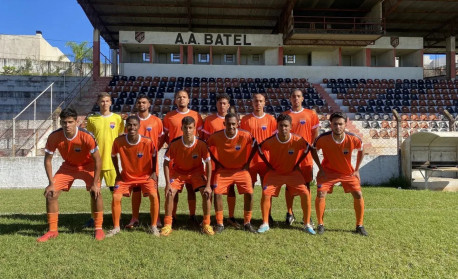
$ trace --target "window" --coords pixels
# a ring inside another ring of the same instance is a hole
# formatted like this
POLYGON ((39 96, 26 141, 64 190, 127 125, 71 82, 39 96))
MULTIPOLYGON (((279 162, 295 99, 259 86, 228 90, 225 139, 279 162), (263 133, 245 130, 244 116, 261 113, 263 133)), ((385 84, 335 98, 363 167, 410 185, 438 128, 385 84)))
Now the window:
POLYGON ((295 55, 286 55, 285 54, 284 59, 285 64, 294 64, 295 62, 295 55))
POLYGON ((209 63, 209 54, 198 54, 198 62, 201 63, 209 63))
POLYGON ((255 62, 259 62, 260 60, 260 55, 258 54, 253 54, 252 57, 252 61, 255 62))
POLYGON ((178 53, 171 53, 171 62, 174 63, 180 63, 180 54, 178 53))
POLYGON ((233 63, 234 61, 234 54, 226 54, 225 53, 224 58, 225 63, 233 63))
POLYGON ((150 61, 150 57, 149 53, 143 53, 143 62, 149 62, 150 61))

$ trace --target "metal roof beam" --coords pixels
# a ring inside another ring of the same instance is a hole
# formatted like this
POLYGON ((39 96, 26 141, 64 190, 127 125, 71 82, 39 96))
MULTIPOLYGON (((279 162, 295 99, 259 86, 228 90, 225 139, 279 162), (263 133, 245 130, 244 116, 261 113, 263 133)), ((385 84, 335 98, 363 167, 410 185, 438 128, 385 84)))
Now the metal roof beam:
MULTIPOLYGON (((176 7, 187 8, 187 2, 173 3, 161 3, 160 1, 146 4, 141 2, 121 1, 99 1, 94 4, 100 6, 117 6, 140 7, 158 7, 156 8, 165 7, 176 7)), ((278 10, 282 8, 282 6, 269 6, 265 5, 261 6, 253 5, 238 5, 216 4, 191 4, 191 8, 199 8, 222 9, 247 9, 270 10, 278 10)))
MULTIPOLYGON (((133 18, 131 17, 144 18, 184 18, 189 17, 187 13, 176 14, 178 13, 170 14, 164 14, 142 13, 99 13, 100 17, 114 17, 119 18, 126 17, 133 18)), ((233 16, 227 15, 192 15, 192 18, 197 19, 221 19, 244 20, 250 20, 254 21, 267 20, 275 20, 279 17, 273 16, 243 16, 237 15, 233 16)))
MULTIPOLYGON (((153 23, 135 23, 130 22, 126 23, 109 23, 105 26, 116 27, 141 27, 145 28, 168 27, 187 28, 189 24, 175 24, 153 23)), ((212 29, 216 28, 219 29, 239 29, 268 30, 272 30, 273 26, 264 25, 260 26, 234 25, 222 25, 200 24, 193 24, 193 28, 212 29)))

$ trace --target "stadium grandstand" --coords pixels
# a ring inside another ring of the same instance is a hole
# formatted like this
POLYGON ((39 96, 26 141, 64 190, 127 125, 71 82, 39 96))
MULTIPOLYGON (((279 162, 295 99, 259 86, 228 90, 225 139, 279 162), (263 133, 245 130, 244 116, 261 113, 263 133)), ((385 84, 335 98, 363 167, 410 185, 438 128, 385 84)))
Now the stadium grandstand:
POLYGON ((455 130, 454 118, 458 115, 458 87, 455 49, 458 3, 454 1, 348 0, 314 1, 310 0, 246 1, 233 0, 145 1, 135 0, 131 1, 77 0, 93 26, 93 63, 92 80, 88 88, 73 105, 77 106, 82 117, 93 111, 99 111, 94 99, 99 91, 111 93, 113 104, 112 111, 127 115, 135 112, 135 102, 140 93, 153 98, 151 112, 160 117, 174 109, 173 94, 182 88, 190 93, 191 108, 205 116, 216 111, 216 94, 227 93, 232 97, 231 104, 240 115, 252 112, 251 97, 254 92, 266 93, 267 98, 266 112, 277 115, 290 108, 289 93, 296 88, 302 89, 305 99, 302 106, 318 111, 321 123, 321 132, 329 130, 328 117, 332 111, 345 111, 349 117, 349 130, 363 138, 367 154, 362 170, 365 183, 378 184, 390 177, 400 175, 400 142, 418 131, 440 132, 455 130), (423 73, 423 58, 425 54, 446 54, 446 76, 425 79, 423 73), (100 77, 100 37, 111 47, 111 77, 100 77), (386 170, 384 174, 379 174, 380 163, 386 170))

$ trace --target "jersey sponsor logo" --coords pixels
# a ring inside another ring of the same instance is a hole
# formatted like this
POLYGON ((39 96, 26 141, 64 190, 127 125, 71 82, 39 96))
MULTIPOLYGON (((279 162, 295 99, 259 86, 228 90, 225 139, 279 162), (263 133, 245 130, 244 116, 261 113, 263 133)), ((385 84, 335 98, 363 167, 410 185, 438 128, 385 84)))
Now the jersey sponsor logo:
POLYGON ((142 158, 144 154, 143 152, 138 152, 137 155, 138 158, 142 158))
POLYGON ((77 145, 74 147, 74 151, 77 152, 81 152, 82 150, 81 146, 77 145))
POLYGON ((153 129, 152 128, 151 126, 147 126, 146 130, 149 132, 153 129))
POLYGON ((303 125, 307 122, 306 121, 305 119, 300 119, 300 121, 299 121, 301 125, 303 125))
POLYGON ((268 126, 265 125, 261 126, 261 129, 264 131, 268 130, 267 129, 267 127, 268 126))
POLYGON ((321 188, 322 186, 323 185, 319 184, 318 183, 317 188, 321 188))
POLYGON ((115 122, 110 122, 110 128, 113 129, 115 128, 115 122))
POLYGON ((118 189, 120 187, 119 184, 115 184, 114 189, 118 189))
POLYGON ((343 150, 343 154, 347 155, 349 153, 349 149, 348 148, 344 148, 343 150))
POLYGON ((239 151, 241 149, 241 145, 236 145, 235 148, 235 150, 239 151))
POLYGON ((170 183, 173 183, 174 181, 174 179, 170 179, 170 183))
POLYGON ((267 185, 264 185, 263 188, 263 190, 266 190, 267 189, 267 185))
POLYGON ((192 158, 195 159, 199 158, 198 157, 198 154, 194 154, 196 153, 192 154, 192 158))
POLYGON ((289 155, 293 155, 295 150, 293 149, 289 149, 288 152, 289 155))

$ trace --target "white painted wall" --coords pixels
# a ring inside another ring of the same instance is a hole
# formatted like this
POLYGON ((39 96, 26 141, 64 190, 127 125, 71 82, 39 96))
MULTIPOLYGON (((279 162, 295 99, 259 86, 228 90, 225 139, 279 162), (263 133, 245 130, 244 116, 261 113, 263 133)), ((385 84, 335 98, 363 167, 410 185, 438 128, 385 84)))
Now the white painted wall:
POLYGON ((423 78, 423 69, 420 67, 401 67, 397 68, 389 67, 362 67, 316 66, 299 66, 289 67, 283 66, 223 65, 190 65, 152 64, 124 63, 120 65, 120 74, 129 76, 131 75, 140 76, 151 75, 152 72, 157 76, 167 76, 228 77, 244 78, 251 77, 274 77, 307 78, 314 83, 321 83, 323 78, 376 78, 397 79, 395 78, 419 79, 423 78))
MULTIPOLYGON (((399 45, 395 48, 398 49, 423 49, 423 38, 419 37, 399 37, 399 45)), ((368 45, 367 48, 376 49, 392 49, 393 47, 391 44, 391 37, 386 36, 380 38, 376 41, 374 45, 368 45)))
POLYGON ((42 36, 40 33, 35 35, 0 35, 0 58, 23 59, 29 58, 33 60, 58 61, 67 62, 71 61, 56 47, 51 46, 42 36))
POLYGON ((265 65, 278 65, 278 57, 279 51, 278 53, 278 48, 269 48, 264 51, 264 57, 265 65))

